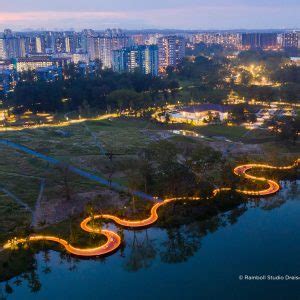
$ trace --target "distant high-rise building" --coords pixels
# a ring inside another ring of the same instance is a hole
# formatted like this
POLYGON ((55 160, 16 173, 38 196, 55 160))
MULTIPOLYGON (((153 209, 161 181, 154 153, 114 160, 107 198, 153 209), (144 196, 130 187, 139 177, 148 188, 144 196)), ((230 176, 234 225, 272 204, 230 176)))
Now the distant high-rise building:
POLYGON ((70 37, 65 37, 65 51, 66 53, 70 53, 71 51, 71 46, 70 37))
POLYGON ((162 37, 158 40, 159 58, 159 65, 160 71, 164 71, 167 66, 175 66, 180 62, 181 62, 185 55, 185 40, 183 37, 173 36, 164 36, 166 37, 162 37))
POLYGON ((31 70, 35 70, 35 69, 44 67, 48 67, 53 65, 53 63, 50 57, 49 56, 45 56, 45 57, 40 56, 38 57, 22 58, 18 59, 16 64, 18 73, 19 72, 22 72, 31 70))
POLYGON ((18 47, 17 42, 18 42, 17 38, 13 36, 12 30, 8 29, 6 29, 5 28, 3 37, 4 39, 3 46, 4 44, 4 50, 6 58, 13 58, 17 57, 18 53, 17 54, 18 47))
POLYGON ((83 31, 82 33, 78 33, 75 38, 75 49, 76 53, 88 53, 88 37, 83 31))
POLYGON ((26 44, 26 38, 22 37, 18 37, 17 46, 17 57, 25 57, 27 53, 26 44))
POLYGON ((128 57, 126 48, 122 49, 113 51, 112 63, 112 67, 113 71, 121 73, 121 72, 125 72, 127 69, 126 65, 126 61, 128 57))
POLYGON ((96 36, 89 37, 88 42, 88 53, 91 60, 99 59, 102 63, 104 68, 111 68, 112 66, 113 55, 113 51, 121 49, 125 47, 129 46, 129 37, 120 30, 111 30, 109 29, 104 32, 106 33, 96 36))
POLYGON ((95 48, 95 38, 92 36, 87 36, 86 39, 87 50, 88 56, 90 60, 94 60, 96 59, 95 48))
POLYGON ((132 72, 137 70, 145 74, 150 74, 153 76, 158 76, 158 47, 154 45, 149 46, 135 46, 124 48, 117 50, 113 51, 113 57, 112 66, 114 71, 119 72, 132 72))
POLYGON ((125 48, 118 50, 114 50, 113 53, 112 67, 115 72, 130 72, 134 71, 138 69, 142 70, 142 56, 139 47, 135 46, 133 47, 125 48))
POLYGON ((65 45, 65 37, 60 34, 55 34, 54 43, 54 53, 64 53, 66 52, 65 45))
POLYGON ((65 43, 64 47, 65 51, 65 53, 76 53, 77 43, 77 34, 74 32, 67 32, 65 35, 64 43, 65 43))
POLYGON ((4 35, 5 37, 9 37, 13 36, 13 33, 11 29, 4 29, 4 35))
POLYGON ((219 44, 225 47, 230 46, 239 47, 241 43, 241 35, 238 33, 234 33, 228 32, 230 33, 224 32, 219 33, 213 32, 215 33, 208 32, 210 33, 199 33, 195 34, 190 37, 190 42, 194 44, 198 44, 198 43, 202 42, 206 44, 219 44))
POLYGON ((145 45, 147 42, 148 35, 144 34, 135 34, 131 36, 132 39, 135 45, 145 45))
POLYGON ((287 32, 282 35, 282 46, 285 48, 291 48, 296 49, 300 47, 300 45, 299 40, 300 42, 299 33, 297 32, 287 32))
POLYGON ((277 40, 277 33, 242 33, 242 47, 246 49, 257 48, 268 49, 275 48, 279 46, 277 40))
POLYGON ((158 47, 155 45, 149 45, 151 46, 146 46, 144 50, 143 68, 143 72, 146 74, 151 74, 152 76, 156 76, 158 75, 159 63, 159 56, 158 47))
POLYGON ((9 58, 15 58, 20 57, 25 55, 22 54, 25 54, 25 45, 24 40, 21 40, 14 36, 9 36, 11 37, 5 37, 5 45, 6 57, 9 58))
POLYGON ((162 35, 157 33, 155 34, 149 34, 147 40, 145 42, 146 45, 156 45, 158 44, 158 40, 161 36, 162 38, 162 35))
POLYGON ((42 44, 42 40, 41 37, 36 37, 35 40, 35 45, 36 53, 40 54, 41 53, 43 52, 42 44))
POLYGON ((0 59, 6 59, 5 43, 5 41, 3 37, 0 37, 0 59))
POLYGON ((45 52, 46 54, 50 54, 55 53, 55 37, 53 32, 46 32, 45 35, 45 52))

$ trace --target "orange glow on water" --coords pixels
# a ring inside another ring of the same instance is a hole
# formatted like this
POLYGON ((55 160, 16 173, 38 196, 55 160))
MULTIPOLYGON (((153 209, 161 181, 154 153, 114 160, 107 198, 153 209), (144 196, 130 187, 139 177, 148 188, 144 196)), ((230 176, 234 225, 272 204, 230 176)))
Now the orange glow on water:
MULTIPOLYGON (((85 231, 89 233, 102 234, 107 238, 106 244, 93 248, 78 248, 71 245, 65 240, 54 236, 42 235, 33 235, 26 238, 13 239, 7 242, 3 247, 3 249, 15 249, 18 244, 23 244, 28 242, 43 241, 49 241, 57 243, 63 246, 66 250, 68 252, 75 255, 89 257, 106 255, 115 251, 121 244, 121 237, 116 233, 114 231, 91 227, 89 224, 92 220, 101 219, 111 220, 118 225, 129 228, 141 228, 149 226, 155 223, 158 219, 158 209, 163 206, 171 202, 183 200, 190 201, 198 201, 202 199, 201 197, 179 197, 175 198, 168 198, 161 202, 155 203, 152 207, 148 218, 140 220, 130 220, 122 219, 116 216, 108 214, 101 214, 86 218, 80 223, 80 227, 85 231)), ((268 188, 256 191, 244 190, 235 190, 239 193, 252 196, 265 196, 274 194, 278 192, 280 188, 279 183, 264 177, 259 177, 247 174, 247 171, 254 169, 265 169, 290 170, 297 167, 300 162, 300 157, 292 165, 279 167, 263 164, 248 164, 237 166, 233 171, 235 175, 244 177, 250 180, 254 180, 268 183, 268 188)), ((214 189, 212 197, 223 191, 230 191, 232 188, 223 188, 214 189)))

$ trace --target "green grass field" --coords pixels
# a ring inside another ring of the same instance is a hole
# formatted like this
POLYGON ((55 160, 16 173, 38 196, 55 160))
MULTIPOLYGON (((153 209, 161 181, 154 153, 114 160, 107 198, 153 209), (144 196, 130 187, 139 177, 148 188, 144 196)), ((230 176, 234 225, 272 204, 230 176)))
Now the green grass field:
POLYGON ((206 125, 208 126, 195 127, 197 132, 209 137, 223 137, 228 139, 237 140, 241 140, 248 130, 241 126, 236 126, 216 125, 206 125))
MULTIPOLYGON (((36 129, 27 129, 20 131, 1 132, 0 137, 26 146, 39 152, 58 159, 63 162, 69 163, 93 174, 107 177, 111 170, 111 164, 109 160, 100 150, 98 144, 106 151, 114 153, 113 163, 114 169, 112 180, 120 183, 127 184, 127 171, 134 167, 137 154, 152 141, 150 137, 142 132, 146 129, 156 130, 160 127, 144 120, 130 119, 114 119, 102 121, 89 121, 85 123, 79 123, 66 127, 48 127, 36 129)), ((55 204, 55 199, 64 197, 64 190, 63 175, 60 169, 54 167, 43 161, 0 144, 0 178, 1 186, 6 189, 34 209, 40 190, 42 178, 47 179, 43 195, 55 204)), ((0 224, 5 232, 12 233, 31 224, 30 214, 21 212, 25 209, 14 207, 14 200, 1 193, 3 207, 0 211, 0 224), (12 214, 7 218, 11 206, 18 215, 12 214)), ((82 193, 93 193, 106 189, 98 184, 75 174, 68 174, 68 181, 73 194, 82 193)), ((3 238, 7 237, 6 233, 3 238)))
MULTIPOLYGON (((49 156, 53 157, 94 174, 108 178, 110 173, 113 181, 128 185, 128 178, 135 167, 139 153, 151 143, 155 134, 168 133, 171 129, 178 128, 178 125, 157 124, 141 119, 131 119, 121 118, 117 119, 98 121, 90 121, 75 124, 65 127, 48 127, 36 129, 27 129, 20 131, 1 132, 0 137, 23 145, 49 156), (106 151, 114 153, 112 164, 99 148, 99 144, 106 151)), ((51 166, 47 163, 22 152, 11 149, 0 144, 0 185, 8 190, 34 209, 39 195, 42 179, 47 180, 43 195, 49 202, 50 206, 65 197, 63 174, 59 168, 51 166)), ((183 128, 195 131, 208 137, 213 137, 212 141, 217 138, 250 143, 254 141, 267 142, 271 137, 264 131, 248 131, 242 127, 236 126, 214 125, 199 127, 186 125, 182 125, 183 128)), ((20 232, 31 224, 31 215, 18 205, 6 195, 0 194, 1 205, 0 210, 0 225, 3 230, 0 236, 0 241, 10 236, 15 232, 20 232)), ((107 191, 107 188, 74 174, 68 174, 68 181, 73 194, 80 194, 89 193, 94 196, 98 192, 107 191)), ((289 148, 283 144, 280 148, 270 143, 266 143, 266 152, 275 157, 283 153, 292 153, 294 158, 298 153, 293 146, 289 148)), ((188 137, 171 135, 170 141, 174 143, 197 146, 197 143, 206 143, 206 139, 195 139, 188 137)), ((62 222, 63 227, 68 225, 62 222)))
POLYGON ((0 243, 4 242, 8 239, 13 237, 16 235, 24 234, 24 230, 30 225, 31 221, 31 215, 20 206, 17 204, 9 197, 1 192, 0 193, 0 224, 1 230, 0 239, 0 243))

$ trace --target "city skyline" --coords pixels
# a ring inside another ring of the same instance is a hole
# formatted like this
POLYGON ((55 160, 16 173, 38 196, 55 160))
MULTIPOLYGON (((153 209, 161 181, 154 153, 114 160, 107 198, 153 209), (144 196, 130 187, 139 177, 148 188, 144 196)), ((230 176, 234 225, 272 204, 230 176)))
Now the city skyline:
POLYGON ((17 0, 12 3, 1 0, 0 5, 1 9, 0 16, 0 29, 9 28, 16 30, 37 29, 71 29, 80 30, 86 28, 100 30, 110 27, 118 27, 128 29, 187 29, 203 30, 218 29, 222 30, 233 29, 283 29, 288 28, 293 29, 300 28, 297 13, 300 8, 298 1, 290 0, 284 2, 277 0, 251 1, 247 0, 243 1, 232 0, 228 1, 214 0, 209 2, 201 0, 188 0, 183 3, 177 0, 160 2, 156 0, 146 3, 142 3, 138 1, 123 1, 117 0, 109 2, 91 1, 87 2, 82 0, 74 2, 70 0, 60 1, 56 0, 45 3, 32 0, 21 1, 17 0))

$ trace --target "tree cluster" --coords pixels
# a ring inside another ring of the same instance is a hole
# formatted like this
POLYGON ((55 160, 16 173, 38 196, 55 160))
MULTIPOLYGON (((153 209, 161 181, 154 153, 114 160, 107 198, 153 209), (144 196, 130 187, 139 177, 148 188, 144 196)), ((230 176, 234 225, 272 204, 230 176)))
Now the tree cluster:
POLYGON ((19 81, 15 89, 14 93, 10 94, 7 100, 9 106, 14 107, 16 112, 22 112, 29 109, 33 112, 38 112, 42 111, 51 112, 77 110, 79 107, 88 106, 102 110, 115 109, 140 108, 162 101, 166 101, 170 97, 172 97, 172 91, 178 88, 178 83, 173 80, 158 78, 136 72, 132 73, 116 73, 110 70, 97 69, 92 72, 84 72, 75 65, 71 64, 65 69, 63 78, 50 82, 40 80, 36 80, 35 76, 22 75, 28 79, 19 81))

